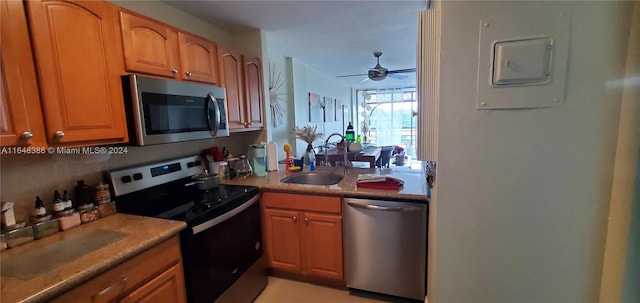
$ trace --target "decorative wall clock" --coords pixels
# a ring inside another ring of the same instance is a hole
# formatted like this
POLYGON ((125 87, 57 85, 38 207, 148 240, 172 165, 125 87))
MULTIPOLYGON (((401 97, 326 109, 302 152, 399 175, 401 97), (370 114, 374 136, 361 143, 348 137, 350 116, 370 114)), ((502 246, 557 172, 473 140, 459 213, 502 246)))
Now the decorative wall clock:
POLYGON ((286 104, 285 97, 286 93, 280 91, 284 84, 285 80, 281 73, 278 69, 277 65, 270 62, 269 65, 269 99, 271 111, 272 123, 274 127, 278 127, 284 123, 286 114, 286 108, 282 103, 286 104))

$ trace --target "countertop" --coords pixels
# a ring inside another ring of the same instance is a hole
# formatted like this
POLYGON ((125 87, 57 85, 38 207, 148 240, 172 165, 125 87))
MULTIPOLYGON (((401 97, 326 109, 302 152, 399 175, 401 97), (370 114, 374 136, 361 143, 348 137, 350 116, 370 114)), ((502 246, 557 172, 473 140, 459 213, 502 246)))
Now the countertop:
POLYGON ((186 227, 185 222, 121 214, 114 215, 58 233, 54 235, 3 251, 0 255, 1 274, 0 281, 1 288, 0 302, 43 302, 51 299, 166 240, 186 227))
MULTIPOLYGON (((237 177, 222 184, 247 185, 258 186, 263 190, 285 192, 327 195, 370 198, 389 199, 400 199, 428 201, 426 175, 421 161, 412 161, 412 166, 393 166, 389 168, 350 168, 348 173, 338 184, 332 185, 309 185, 303 184, 281 183, 280 180, 293 173, 285 171, 284 165, 280 165, 278 171, 272 172, 268 172, 266 176, 262 177, 252 176, 245 179, 237 177), (357 181, 359 174, 372 174, 390 176, 404 181, 404 186, 398 190, 389 190, 362 188, 358 188, 357 181)), ((332 172, 338 174, 343 174, 345 168, 339 167, 317 167, 316 172, 332 172)), ((304 166, 305 172, 308 167, 304 166)))

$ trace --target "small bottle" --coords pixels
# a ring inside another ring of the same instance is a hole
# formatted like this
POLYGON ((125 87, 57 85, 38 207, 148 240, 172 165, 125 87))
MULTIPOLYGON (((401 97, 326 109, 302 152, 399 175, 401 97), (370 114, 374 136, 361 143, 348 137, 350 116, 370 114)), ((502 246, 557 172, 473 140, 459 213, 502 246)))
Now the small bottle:
POLYGON ((47 215, 46 210, 46 209, 43 202, 40 198, 41 197, 37 196, 35 201, 35 205, 33 213, 34 217, 39 219, 44 217, 47 215))
POLYGON ((361 142, 362 144, 362 140, 361 135, 357 135, 356 139, 356 143, 360 144, 361 142))
POLYGON ((64 202, 64 211, 73 210, 73 205, 72 201, 69 197, 68 191, 64 189, 62 199, 64 202))
POLYGON ((65 202, 62 198, 60 194, 56 189, 54 193, 53 207, 53 211, 57 213, 64 211, 66 207, 65 206, 65 202))
POLYGON ((346 130, 345 135, 345 139, 347 142, 347 144, 351 143, 355 141, 355 134, 352 122, 349 122, 349 124, 346 130))
POLYGON ((315 153, 312 149, 309 153, 309 171, 315 171, 316 167, 315 166, 316 158, 315 153))
POLYGON ((77 185, 75 188, 75 194, 76 208, 82 207, 86 205, 90 204, 91 194, 90 188, 89 187, 85 182, 84 180, 79 180, 77 181, 77 185))

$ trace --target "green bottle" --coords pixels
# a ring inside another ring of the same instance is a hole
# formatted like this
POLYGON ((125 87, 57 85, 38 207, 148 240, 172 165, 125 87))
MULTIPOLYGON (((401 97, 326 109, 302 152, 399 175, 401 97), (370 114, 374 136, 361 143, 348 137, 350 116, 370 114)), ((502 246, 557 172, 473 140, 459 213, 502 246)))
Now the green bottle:
POLYGON ((345 140, 349 143, 354 142, 355 138, 355 134, 352 122, 349 122, 349 124, 346 130, 345 135, 345 140))

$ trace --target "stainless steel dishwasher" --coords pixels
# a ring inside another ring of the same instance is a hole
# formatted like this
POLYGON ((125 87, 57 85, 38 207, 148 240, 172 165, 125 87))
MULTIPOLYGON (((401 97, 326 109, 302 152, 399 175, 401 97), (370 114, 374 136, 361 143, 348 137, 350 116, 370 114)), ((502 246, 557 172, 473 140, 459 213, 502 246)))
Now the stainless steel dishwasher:
POLYGON ((344 215, 344 236, 346 279, 347 287, 419 300, 424 300, 426 293, 427 220, 428 208, 426 202, 420 201, 410 202, 404 201, 374 200, 351 198, 345 198, 343 203, 344 215))

